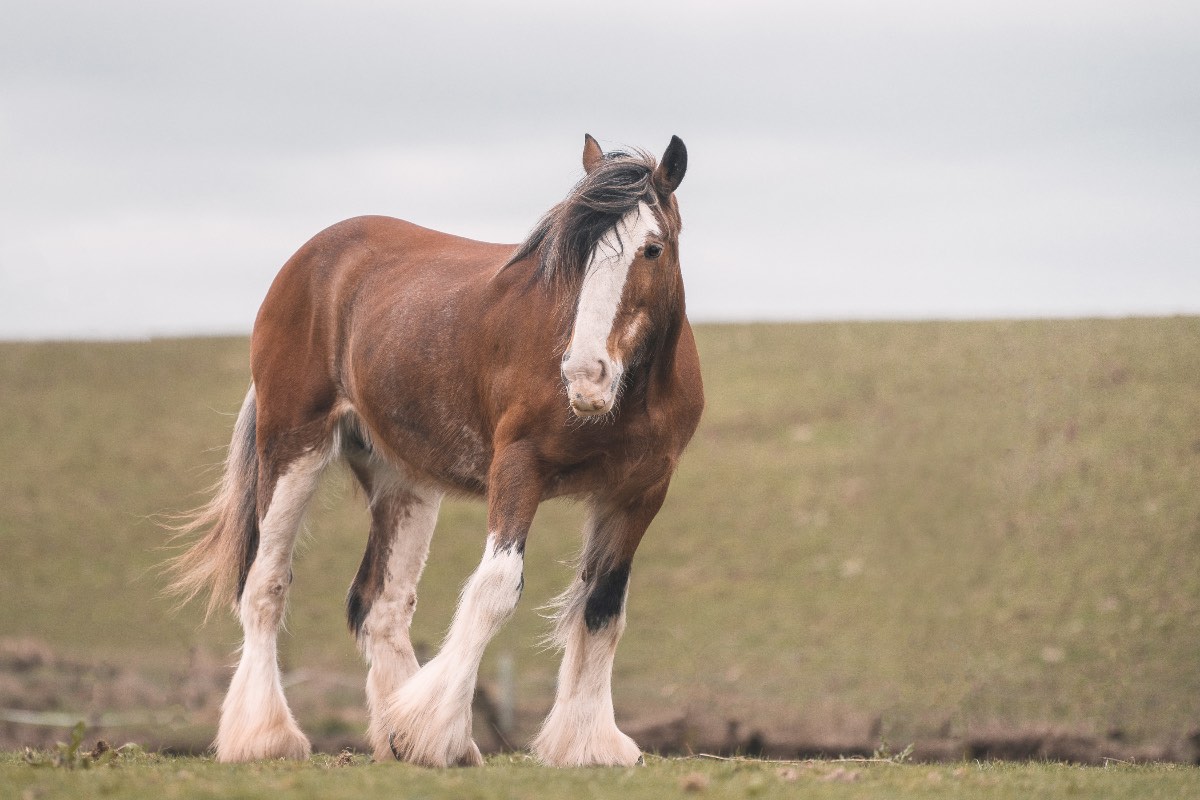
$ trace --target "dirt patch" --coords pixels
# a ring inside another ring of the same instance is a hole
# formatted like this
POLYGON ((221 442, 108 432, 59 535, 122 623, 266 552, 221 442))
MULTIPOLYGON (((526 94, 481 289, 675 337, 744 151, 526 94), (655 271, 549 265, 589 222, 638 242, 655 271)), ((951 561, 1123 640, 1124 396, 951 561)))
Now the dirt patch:
POLYGON ((156 747, 203 749, 198 729, 205 727, 214 717, 229 675, 220 663, 203 652, 193 651, 185 667, 156 675, 104 661, 89 661, 64 657, 39 640, 25 639, 0 639, 0 749, 48 747, 63 740, 75 722, 86 722, 89 737, 122 742, 134 740, 156 747))
MULTIPOLYGON (((826 727, 807 723, 793 727, 756 726, 733 720, 722 721, 681 713, 673 716, 626 723, 623 727, 644 749, 667 755, 701 753, 725 756, 739 755, 783 760, 848 757, 898 757, 894 751, 889 752, 880 738, 878 719, 864 715, 839 722, 826 721, 826 727)), ((987 725, 970 730, 965 736, 922 739, 911 743, 911 748, 900 757, 919 762, 952 762, 967 759, 990 760, 1045 760, 1097 766, 1116 761, 1133 763, 1164 762, 1200 764, 1200 730, 1183 735, 1173 741, 1156 743, 1128 743, 1117 731, 1102 735, 1050 726, 1015 726, 987 725)))
MULTIPOLYGON (((134 740, 148 749, 194 754, 208 751, 217 725, 220 705, 233 670, 229 660, 199 649, 192 650, 185 665, 155 671, 100 661, 84 661, 65 657, 37 639, 0 639, 0 749, 48 748, 65 739, 77 721, 87 724, 87 743, 100 739, 118 744, 134 740)), ((289 701, 318 752, 366 752, 364 676, 317 670, 299 670, 283 676, 289 701)), ((502 752, 526 741, 524 735, 515 743, 501 732, 500 713, 489 685, 482 681, 476 700, 475 739, 485 752, 502 752)), ((532 714, 518 714, 524 726, 537 725, 532 714)))

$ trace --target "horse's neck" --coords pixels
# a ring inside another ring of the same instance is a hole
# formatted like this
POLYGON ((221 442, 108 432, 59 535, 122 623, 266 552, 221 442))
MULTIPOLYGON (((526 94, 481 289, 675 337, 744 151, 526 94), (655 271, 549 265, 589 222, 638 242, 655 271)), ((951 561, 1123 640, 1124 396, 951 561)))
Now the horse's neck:
POLYGON ((625 377, 625 385, 622 392, 626 398, 652 404, 656 402, 656 398, 668 394, 673 390, 676 379, 676 361, 681 334, 687 318, 680 302, 649 335, 646 348, 638 362, 629 369, 625 377))
POLYGON ((681 334, 686 321, 682 298, 671 311, 670 315, 660 331, 656 331, 657 339, 647 359, 648 363, 647 384, 651 394, 656 390, 668 390, 674 379, 676 358, 681 334))
POLYGON ((490 283, 488 302, 505 305, 511 309, 511 319, 514 324, 505 327, 503 335, 528 339, 531 335, 531 326, 536 329, 535 338, 545 338, 555 346, 564 348, 570 337, 574 308, 578 291, 558 282, 547 283, 537 273, 540 256, 540 250, 521 260, 507 265, 494 275, 490 283))

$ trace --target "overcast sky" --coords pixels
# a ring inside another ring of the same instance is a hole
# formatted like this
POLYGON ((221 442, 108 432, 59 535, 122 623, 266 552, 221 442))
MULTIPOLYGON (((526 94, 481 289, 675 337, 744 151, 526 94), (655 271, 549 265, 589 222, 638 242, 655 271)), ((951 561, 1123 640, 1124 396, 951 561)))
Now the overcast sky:
POLYGON ((660 153, 674 133, 689 146, 689 171, 679 193, 685 223, 682 250, 690 316, 699 320, 1119 315, 1200 312, 1200 2, 867 2, 581 3, 223 2, 6 2, 0 30, 0 338, 112 337, 248 331, 270 279, 293 251, 325 225, 356 214, 381 212, 472 238, 516 242, 577 180, 584 131, 608 146, 636 145, 660 153))

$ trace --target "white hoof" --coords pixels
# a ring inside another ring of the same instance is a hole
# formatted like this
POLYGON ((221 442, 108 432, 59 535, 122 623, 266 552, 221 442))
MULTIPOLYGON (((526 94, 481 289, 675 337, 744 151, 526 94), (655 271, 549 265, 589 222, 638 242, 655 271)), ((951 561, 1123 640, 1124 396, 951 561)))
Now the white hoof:
POLYGON ((484 762, 483 756, 475 742, 471 739, 469 749, 459 760, 456 766, 465 767, 474 767, 483 766, 484 762))
POLYGON ((479 750, 471 738, 472 724, 471 695, 448 688, 442 678, 439 659, 435 658, 398 690, 381 716, 378 725, 381 738, 386 735, 386 752, 382 746, 384 742, 374 742, 377 760, 390 755, 396 759, 428 767, 477 766, 483 763, 479 750))
POLYGON ((222 719, 215 744, 217 761, 226 763, 281 759, 306 760, 311 754, 311 744, 290 715, 285 712, 267 720, 257 720, 249 724, 239 724, 222 719))
POLYGON ((408 737, 394 735, 389 735, 386 750, 381 754, 376 747, 375 761, 386 760, 390 757, 395 759, 428 767, 445 767, 449 766, 466 767, 484 766, 484 759, 476 743, 468 735, 467 748, 457 759, 452 760, 449 755, 450 750, 442 748, 436 745, 423 747, 408 737))
POLYGON ((619 730, 614 723, 608 722, 593 726, 574 726, 552 715, 531 745, 535 757, 544 765, 558 767, 589 766, 633 766, 640 762, 642 757, 640 749, 634 740, 619 730))

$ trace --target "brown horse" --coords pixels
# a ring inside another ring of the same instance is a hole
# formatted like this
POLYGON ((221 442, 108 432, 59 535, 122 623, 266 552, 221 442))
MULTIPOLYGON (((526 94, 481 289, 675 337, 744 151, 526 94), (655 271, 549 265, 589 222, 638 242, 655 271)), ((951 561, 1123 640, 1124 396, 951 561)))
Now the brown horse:
POLYGON ((523 552, 538 503, 560 495, 581 498, 590 508, 578 576, 559 599, 554 638, 564 651, 554 706, 531 748, 546 765, 633 764, 640 748, 614 724, 610 670, 622 630, 631 561, 702 413, 703 393, 695 342, 686 317, 678 248, 681 221, 674 193, 686 170, 686 147, 674 136, 660 163, 644 153, 604 153, 589 135, 582 154, 585 176, 519 246, 479 243, 385 217, 358 217, 332 226, 309 241, 282 267, 257 316, 251 343, 252 383, 238 417, 221 486, 212 501, 185 527, 201 537, 171 564, 175 590, 189 596, 210 589, 210 607, 231 602, 245 631, 241 659, 224 702, 215 747, 219 761, 308 756, 310 747, 283 698, 275 643, 292 577, 290 563, 301 518, 325 466, 343 457, 367 493, 372 521, 364 556, 347 598, 349 624, 368 663, 369 737, 377 760, 391 757, 431 766, 482 763, 471 735, 471 700, 484 647, 513 612, 523 587, 523 552), (408 638, 417 591, 441 499, 448 492, 487 497, 488 534, 481 563, 466 584, 439 655, 420 667, 408 638))

